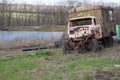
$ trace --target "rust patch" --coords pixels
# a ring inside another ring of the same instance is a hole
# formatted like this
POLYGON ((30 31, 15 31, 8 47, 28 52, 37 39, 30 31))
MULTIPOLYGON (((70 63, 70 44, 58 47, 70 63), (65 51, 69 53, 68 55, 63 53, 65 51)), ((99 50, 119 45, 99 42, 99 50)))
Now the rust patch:
POLYGON ((102 37, 100 36, 102 35, 100 31, 100 28, 99 27, 95 29, 94 34, 95 32, 95 36, 97 39, 102 37))

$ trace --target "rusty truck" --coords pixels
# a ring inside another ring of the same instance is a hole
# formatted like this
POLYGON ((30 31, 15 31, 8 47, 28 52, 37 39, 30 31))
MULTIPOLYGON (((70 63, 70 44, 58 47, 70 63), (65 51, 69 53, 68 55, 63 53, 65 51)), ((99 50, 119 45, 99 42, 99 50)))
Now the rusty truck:
POLYGON ((66 42, 65 40, 63 44, 63 49, 64 53, 66 53, 72 50, 78 50, 79 52, 83 50, 88 51, 96 51, 105 47, 109 47, 113 45, 113 36, 116 35, 115 26, 114 18, 113 13, 113 8, 99 5, 95 5, 97 6, 86 6, 74 8, 69 11, 69 18, 67 30, 66 32, 67 36, 66 42))

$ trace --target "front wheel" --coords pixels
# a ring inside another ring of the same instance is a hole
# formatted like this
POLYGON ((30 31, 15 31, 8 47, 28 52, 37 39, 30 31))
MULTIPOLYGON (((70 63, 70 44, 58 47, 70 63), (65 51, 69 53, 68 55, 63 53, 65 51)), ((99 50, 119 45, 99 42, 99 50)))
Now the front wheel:
POLYGON ((99 48, 98 41, 96 39, 92 39, 92 41, 91 39, 88 45, 87 48, 90 52, 91 51, 96 52, 99 48))

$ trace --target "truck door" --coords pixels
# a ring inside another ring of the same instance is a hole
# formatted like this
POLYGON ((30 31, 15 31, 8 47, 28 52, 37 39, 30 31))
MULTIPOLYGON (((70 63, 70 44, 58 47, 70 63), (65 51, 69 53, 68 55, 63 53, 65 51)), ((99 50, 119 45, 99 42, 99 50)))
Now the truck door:
POLYGON ((94 30, 95 38, 98 39, 102 38, 102 33, 100 24, 99 24, 97 19, 95 17, 93 20, 94 26, 95 32, 94 30))

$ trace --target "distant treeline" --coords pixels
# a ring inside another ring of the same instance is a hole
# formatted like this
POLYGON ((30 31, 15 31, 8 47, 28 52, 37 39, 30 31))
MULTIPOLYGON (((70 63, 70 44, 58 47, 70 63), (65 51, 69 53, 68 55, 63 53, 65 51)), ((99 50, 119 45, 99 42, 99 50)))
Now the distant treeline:
POLYGON ((9 5, 1 4, 0 7, 0 26, 3 27, 18 26, 18 27, 21 26, 33 26, 48 25, 63 25, 67 24, 68 16, 68 7, 60 6, 44 6, 36 5, 36 6, 25 4, 13 5, 9 5))
MULTIPOLYGON (((69 6, 64 5, 60 6, 54 6, 38 5, 22 4, 14 4, 0 3, 0 28, 11 27, 12 25, 12 27, 16 26, 14 27, 25 26, 33 26, 48 25, 66 25, 68 20, 68 13, 69 9, 73 7, 77 7, 70 3, 69 6)), ((113 6, 114 8, 114 12, 115 22, 118 24, 120 24, 120 6, 113 6)), ((80 4, 77 5, 81 6, 80 4)))

